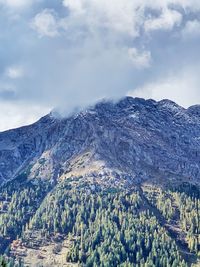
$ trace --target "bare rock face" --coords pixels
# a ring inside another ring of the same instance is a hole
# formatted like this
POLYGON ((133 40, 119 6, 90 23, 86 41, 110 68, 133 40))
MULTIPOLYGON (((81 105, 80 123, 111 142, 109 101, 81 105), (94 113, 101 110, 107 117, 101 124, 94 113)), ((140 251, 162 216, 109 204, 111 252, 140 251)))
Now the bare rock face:
POLYGON ((30 179, 41 178, 56 181, 60 178, 67 177, 74 173, 86 176, 111 171, 116 178, 120 175, 136 182, 157 177, 163 179, 174 178, 187 180, 192 178, 195 182, 200 182, 200 106, 198 105, 185 109, 170 100, 157 101, 126 97, 117 103, 107 102, 100 102, 96 106, 67 118, 59 118, 50 113, 32 125, 0 133, 0 184, 23 175, 30 179))

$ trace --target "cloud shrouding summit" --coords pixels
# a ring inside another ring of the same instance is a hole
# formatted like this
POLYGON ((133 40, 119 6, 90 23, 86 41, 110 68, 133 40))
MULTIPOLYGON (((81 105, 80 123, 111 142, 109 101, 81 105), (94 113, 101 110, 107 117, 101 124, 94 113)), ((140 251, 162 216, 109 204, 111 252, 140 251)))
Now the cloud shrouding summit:
POLYGON ((87 106, 102 98, 118 98, 127 94, 144 97, 163 98, 170 98, 185 106, 187 106, 200 102, 199 79, 200 58, 198 45, 200 37, 200 2, 196 0, 152 1, 126 0, 65 0, 61 1, 29 0, 0 0, 1 49, 0 56, 0 103, 3 108, 0 117, 0 130, 31 122, 53 108, 57 107, 66 112, 71 112, 74 108, 87 106), (6 106, 10 109, 6 112, 6 106))

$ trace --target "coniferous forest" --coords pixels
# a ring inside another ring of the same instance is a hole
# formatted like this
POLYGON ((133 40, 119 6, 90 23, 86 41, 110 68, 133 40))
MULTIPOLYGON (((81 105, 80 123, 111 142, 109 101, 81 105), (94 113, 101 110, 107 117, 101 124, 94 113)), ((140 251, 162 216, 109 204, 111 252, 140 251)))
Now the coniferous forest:
MULTIPOLYGON (((79 178, 73 178, 61 182, 55 186, 49 182, 17 180, 2 187, 0 193, 0 234, 1 266, 26 266, 26 259, 29 249, 40 250, 41 244, 54 243, 52 252, 56 255, 62 252, 62 264, 68 263, 72 266, 89 266, 113 267, 117 266, 154 267, 175 267, 198 266, 199 246, 199 196, 198 189, 187 192, 188 186, 179 188, 175 190, 163 190, 154 186, 133 187, 121 189, 113 187, 104 187, 86 182, 79 178), (68 249, 63 253, 64 240, 68 245, 68 249), (20 244, 19 248, 16 244, 20 244)), ((42 259, 41 254, 37 257, 42 259)))

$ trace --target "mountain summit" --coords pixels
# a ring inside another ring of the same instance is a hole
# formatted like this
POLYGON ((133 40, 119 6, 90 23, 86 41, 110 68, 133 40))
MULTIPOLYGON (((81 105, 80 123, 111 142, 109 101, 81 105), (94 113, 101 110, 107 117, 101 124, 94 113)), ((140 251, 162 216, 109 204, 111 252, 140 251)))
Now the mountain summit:
POLYGON ((84 111, 66 118, 59 118, 50 113, 32 125, 0 133, 0 184, 20 176, 26 176, 30 179, 49 179, 55 182, 75 175, 84 176, 101 176, 105 178, 113 177, 117 179, 122 178, 129 183, 137 183, 145 180, 162 178, 162 181, 179 180, 199 182, 200 164, 200 106, 196 105, 186 109, 169 100, 164 100, 157 102, 153 100, 146 100, 139 98, 127 97, 116 103, 103 101, 84 111))

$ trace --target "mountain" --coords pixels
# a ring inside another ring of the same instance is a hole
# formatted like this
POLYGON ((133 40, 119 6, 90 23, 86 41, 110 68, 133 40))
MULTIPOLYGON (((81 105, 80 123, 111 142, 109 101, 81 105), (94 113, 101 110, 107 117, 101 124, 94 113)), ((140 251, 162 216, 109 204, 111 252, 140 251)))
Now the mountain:
POLYGON ((88 172, 101 170, 115 172, 121 175, 127 176, 130 181, 137 182, 158 177, 165 179, 180 179, 187 180, 191 179, 198 183, 200 170, 200 106, 193 106, 187 109, 182 108, 173 102, 168 100, 164 100, 157 102, 153 100, 147 100, 136 98, 126 97, 117 103, 107 102, 102 102, 91 108, 67 118, 60 118, 56 117, 51 113, 41 119, 32 125, 0 133, 0 178, 1 183, 14 178, 27 171, 29 177, 57 180, 73 174, 74 172, 88 174, 88 172))
POLYGON ((65 118, 53 113, 47 115, 34 124, 0 133, 0 253, 5 254, 10 266, 15 266, 16 262, 24 261, 25 266, 64 266, 70 262, 71 266, 77 266, 78 262, 83 266, 188 266, 198 263, 198 254, 200 243, 199 210, 200 188, 200 104, 186 109, 169 100, 156 101, 127 97, 117 102, 103 101, 83 111, 65 118), (101 227, 102 220, 105 228, 101 227), (160 257, 159 262, 155 259, 160 257), (108 250, 112 247, 113 251, 108 250))

